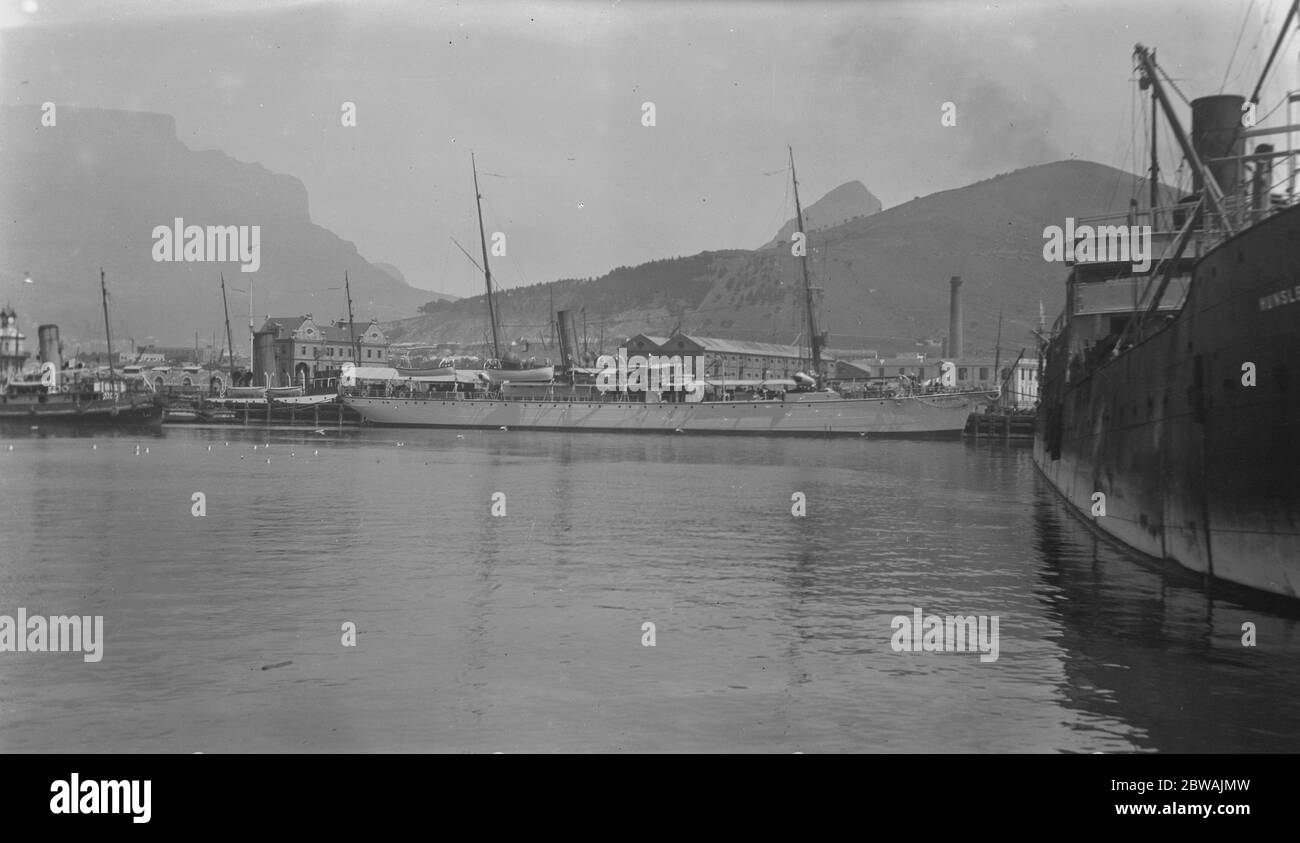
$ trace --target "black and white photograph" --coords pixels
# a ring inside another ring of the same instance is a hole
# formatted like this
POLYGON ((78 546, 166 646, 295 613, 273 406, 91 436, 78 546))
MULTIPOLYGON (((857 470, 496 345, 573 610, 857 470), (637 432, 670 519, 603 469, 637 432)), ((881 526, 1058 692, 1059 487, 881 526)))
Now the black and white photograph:
MULTIPOLYGON (((0 15, 0 749, 5 756, 518 754, 1257 755, 1300 752, 1300 11, 1296 0, 781 2, 294 0, 2 0, 0 15)), ((48 814, 121 812, 148 823, 148 792, 69 771, 50 786, 48 814)), ((1222 770, 1196 794, 1175 793, 1183 813, 1250 814, 1250 782, 1222 770)), ((1159 788, 1107 780, 1104 811, 1139 813, 1159 788)))

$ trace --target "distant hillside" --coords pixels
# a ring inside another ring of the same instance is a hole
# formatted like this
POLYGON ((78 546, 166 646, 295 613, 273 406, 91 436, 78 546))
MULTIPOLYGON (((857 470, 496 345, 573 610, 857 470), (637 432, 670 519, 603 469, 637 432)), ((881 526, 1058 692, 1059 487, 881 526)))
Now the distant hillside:
MULTIPOLYGON (((389 263, 379 262, 371 262, 373 266, 391 277, 405 285, 414 287, 398 267, 389 263)), ((433 301, 440 299, 447 301, 454 301, 461 297, 441 292, 415 287, 433 301)))
MULTIPOLYGON (((805 230, 809 233, 821 231, 853 219, 879 213, 882 209, 882 203, 859 181, 851 181, 834 189, 810 206, 804 208, 805 230)), ((783 225, 774 238, 766 244, 764 248, 789 240, 796 228, 797 220, 792 217, 783 225)))
MULTIPOLYGON (((160 344, 192 345, 195 331, 204 339, 224 330, 219 273, 224 272, 228 288, 253 289, 253 307, 257 323, 266 315, 311 312, 322 321, 346 315, 346 299, 339 287, 348 272, 357 319, 388 319, 412 313, 432 296, 362 258, 355 246, 311 221, 306 190, 300 180, 212 151, 193 151, 178 140, 171 116, 59 106, 56 126, 42 127, 38 107, 0 107, 0 142, 5 154, 0 181, 0 296, 13 302, 26 333, 34 337, 36 322, 58 322, 67 341, 102 342, 103 328, 99 300, 99 267, 106 269, 115 339, 150 335, 160 344), (256 273, 241 273, 238 263, 154 262, 152 228, 170 224, 178 216, 188 225, 260 225, 261 266, 256 273), (6 283, 30 273, 32 285, 6 283)), ((248 297, 231 291, 229 299, 236 346, 247 347, 248 297)))
MULTIPOLYGON (((597 279, 570 279, 500 291, 495 299, 505 338, 532 342, 550 338, 550 308, 585 310, 588 335, 594 345, 602 335, 609 338, 655 329, 665 330, 696 312, 721 271, 748 263, 752 254, 745 250, 702 253, 696 256, 653 261, 634 267, 620 267, 597 279)), ((439 342, 482 343, 489 329, 484 295, 424 307, 425 315, 386 324, 388 336, 395 341, 433 344, 439 342)))
MULTIPOLYGON (((832 346, 898 352, 934 349, 947 333, 949 277, 962 275, 967 353, 993 353, 999 311, 1004 312, 1003 347, 1032 347, 1029 331, 1037 325, 1040 300, 1050 324, 1063 304, 1066 267, 1042 260, 1044 227, 1064 224, 1066 218, 1124 211, 1137 177, 1100 164, 1071 160, 1028 168, 960 188, 923 197, 879 213, 851 219, 810 236, 813 284, 825 288, 818 309, 821 329, 830 331, 832 346)), ((795 342, 803 330, 802 282, 798 262, 784 243, 759 250, 710 252, 617 269, 596 280, 564 281, 508 291, 498 298, 509 336, 549 337, 550 308, 584 308, 591 344, 603 333, 607 344, 637 332, 664 334, 674 329, 737 339, 795 342)), ((488 321, 482 295, 431 309, 426 315, 392 323, 393 338, 420 343, 482 341, 488 321)))

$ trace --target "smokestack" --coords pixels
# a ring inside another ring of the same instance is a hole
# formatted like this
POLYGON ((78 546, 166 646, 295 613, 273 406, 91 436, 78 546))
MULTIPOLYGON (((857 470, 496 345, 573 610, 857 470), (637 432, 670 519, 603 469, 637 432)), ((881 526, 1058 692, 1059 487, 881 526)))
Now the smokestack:
POLYGON ((961 276, 953 276, 950 280, 951 291, 950 296, 950 322, 948 348, 948 355, 954 358, 961 358, 964 352, 962 315, 960 295, 960 288, 962 281, 961 276))
POLYGON ((38 331, 40 359, 42 363, 49 362, 53 363, 56 370, 62 370, 62 361, 59 346, 59 331, 57 325, 48 324, 39 326, 38 331))
POLYGON ((579 354, 575 312, 571 310, 561 310, 556 313, 558 335, 562 369, 567 371, 580 363, 578 359, 579 354))
MULTIPOLYGON (((1239 193, 1242 170, 1241 159, 1215 162, 1211 160, 1243 155, 1244 139, 1240 137, 1242 110, 1245 99, 1238 95, 1216 95, 1199 98, 1192 102, 1192 122, 1191 141, 1198 155, 1214 177, 1223 193, 1228 196, 1239 193)), ((1199 192, 1202 188, 1202 175, 1193 171, 1193 190, 1199 192)))

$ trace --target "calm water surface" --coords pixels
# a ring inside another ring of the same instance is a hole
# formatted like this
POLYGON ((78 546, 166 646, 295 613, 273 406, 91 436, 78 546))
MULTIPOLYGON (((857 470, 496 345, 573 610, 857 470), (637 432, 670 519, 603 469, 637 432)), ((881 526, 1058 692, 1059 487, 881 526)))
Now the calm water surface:
POLYGON ((1208 595, 1193 582, 1151 569, 1093 536, 1061 507, 1022 447, 937 443, 406 430, 327 431, 168 428, 162 437, 0 438, 0 613, 103 615, 103 661, 89 665, 76 653, 0 653, 0 750, 12 752, 551 751, 1300 752, 1300 633, 1294 618, 1208 595), (983 664, 975 653, 895 653, 890 646, 893 616, 925 613, 998 615, 1001 657, 983 664), (1242 647, 1242 623, 1257 627, 1258 647, 1242 647), (341 626, 356 623, 357 647, 342 647, 341 626), (807 516, 791 516, 793 492, 807 496, 807 516), (191 515, 194 492, 206 495, 206 517, 191 515), (641 645, 645 622, 655 623, 656 647, 641 645), (505 495, 505 516, 490 515, 496 492, 505 495))

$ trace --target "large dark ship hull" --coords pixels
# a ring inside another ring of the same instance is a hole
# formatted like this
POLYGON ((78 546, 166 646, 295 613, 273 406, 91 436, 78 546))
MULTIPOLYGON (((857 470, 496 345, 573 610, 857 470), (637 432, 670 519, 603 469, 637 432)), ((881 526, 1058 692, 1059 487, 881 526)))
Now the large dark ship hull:
POLYGON ((1070 379, 1064 354, 1048 355, 1033 456, 1042 473, 1072 506, 1104 532, 1143 553, 1240 586, 1292 598, 1300 597, 1300 332, 1300 207, 1292 207, 1221 243, 1196 263, 1185 305, 1159 331, 1079 377, 1070 379), (1104 494, 1105 515, 1093 515, 1097 492, 1104 494), (1252 370, 1256 385, 1245 385, 1252 370))
POLYGON ((153 400, 131 401, 116 401, 108 399, 75 400, 58 396, 48 396, 44 402, 22 398, 5 397, 0 403, 0 431, 9 433, 54 427, 80 429, 111 428, 152 429, 162 427, 163 407, 153 400))

